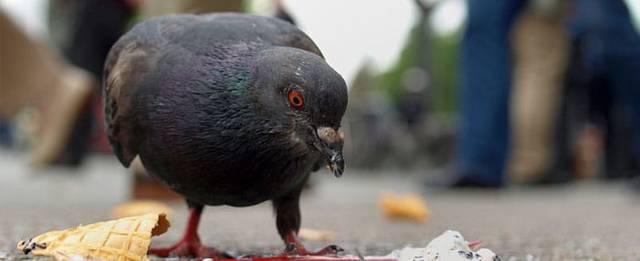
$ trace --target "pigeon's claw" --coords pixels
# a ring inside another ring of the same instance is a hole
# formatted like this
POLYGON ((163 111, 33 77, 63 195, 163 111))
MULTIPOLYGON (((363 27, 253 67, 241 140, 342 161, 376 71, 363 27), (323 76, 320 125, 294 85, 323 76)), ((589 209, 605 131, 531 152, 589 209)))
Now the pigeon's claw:
POLYGON ((299 241, 296 234, 292 231, 287 237, 285 241, 286 246, 282 256, 290 257, 293 256, 337 256, 343 252, 345 250, 339 246, 333 244, 323 248, 317 251, 313 252, 308 251, 299 241))
POLYGON ((189 218, 185 232, 181 240, 172 246, 159 248, 153 248, 149 249, 148 253, 159 257, 187 257, 206 258, 223 259, 234 258, 230 255, 211 247, 204 246, 201 241, 197 233, 197 229, 199 224, 200 218, 202 212, 203 206, 190 206, 190 213, 189 218))
POLYGON ((316 256, 336 256, 344 252, 344 249, 337 245, 333 244, 326 247, 322 249, 313 253, 311 253, 311 255, 316 256))
POLYGON ((289 256, 287 257, 294 256, 337 256, 343 252, 345 250, 339 246, 333 244, 325 247, 317 251, 313 252, 308 251, 305 247, 301 245, 297 245, 292 243, 293 244, 287 244, 283 256, 289 256))

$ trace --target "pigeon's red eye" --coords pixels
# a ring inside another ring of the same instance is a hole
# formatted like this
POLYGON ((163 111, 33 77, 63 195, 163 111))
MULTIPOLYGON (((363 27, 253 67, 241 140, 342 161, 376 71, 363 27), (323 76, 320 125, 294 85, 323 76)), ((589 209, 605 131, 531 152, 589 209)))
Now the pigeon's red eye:
POLYGON ((288 99, 291 106, 297 109, 299 109, 303 107, 304 105, 304 100, 302 94, 298 91, 294 90, 290 90, 288 94, 288 99))

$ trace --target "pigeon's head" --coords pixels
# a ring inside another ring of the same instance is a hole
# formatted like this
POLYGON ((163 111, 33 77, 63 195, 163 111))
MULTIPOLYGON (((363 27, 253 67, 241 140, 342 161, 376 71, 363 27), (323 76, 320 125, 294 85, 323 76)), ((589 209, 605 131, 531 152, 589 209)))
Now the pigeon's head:
POLYGON ((284 47, 274 47, 261 52, 258 57, 254 84, 257 95, 256 99, 261 112, 267 114, 272 119, 287 127, 287 142, 305 150, 318 152, 322 154, 336 177, 342 176, 344 168, 344 161, 342 152, 343 142, 343 133, 341 129, 341 120, 345 112, 347 104, 347 87, 342 77, 327 64, 323 58, 313 53, 294 48, 284 47))

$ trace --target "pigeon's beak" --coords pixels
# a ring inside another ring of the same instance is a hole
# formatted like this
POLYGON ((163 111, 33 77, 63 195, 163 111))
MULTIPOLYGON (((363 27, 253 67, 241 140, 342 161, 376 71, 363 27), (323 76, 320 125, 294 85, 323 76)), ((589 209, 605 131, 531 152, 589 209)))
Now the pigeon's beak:
POLYGON ((343 132, 339 129, 337 130, 333 128, 329 127, 320 127, 316 129, 317 136, 319 140, 314 145, 318 150, 324 154, 328 163, 328 167, 333 173, 336 178, 342 176, 344 169, 344 160, 342 152, 343 142, 343 132))
POLYGON ((344 160, 343 156, 342 151, 331 151, 330 154, 329 162, 328 167, 333 173, 335 177, 340 177, 343 175, 344 169, 344 160))

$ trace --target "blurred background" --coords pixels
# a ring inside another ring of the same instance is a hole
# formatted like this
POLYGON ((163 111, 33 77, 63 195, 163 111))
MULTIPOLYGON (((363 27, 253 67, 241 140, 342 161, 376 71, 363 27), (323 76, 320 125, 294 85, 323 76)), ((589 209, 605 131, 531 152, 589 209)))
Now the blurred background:
MULTIPOLYGON (((193 0, 0 0, 0 213, 7 213, 0 217, 0 258, 15 255, 13 248, 17 239, 109 216, 108 209, 131 200, 150 199, 174 203, 178 197, 146 174, 140 162, 127 171, 113 157, 105 135, 101 85, 103 63, 111 45, 135 23, 151 16, 173 13, 244 12, 277 17, 296 24, 317 43, 329 64, 344 77, 349 87, 349 103, 344 121, 346 178, 337 181, 318 174, 311 180, 303 209, 303 224, 335 230, 337 242, 368 253, 382 253, 407 244, 422 244, 445 229, 454 228, 488 242, 497 252, 516 259, 531 256, 540 260, 593 258, 625 260, 639 257, 640 238, 631 232, 640 228, 640 2, 635 0, 523 0, 282 1, 272 0, 218 1, 193 0), (428 203, 422 204, 429 213, 426 223, 390 222, 378 210, 383 191, 416 194, 428 203), (355 227, 357 220, 371 220, 355 227), (328 219, 320 216, 334 210, 328 219)), ((266 205, 253 210, 214 208, 209 227, 222 233, 204 239, 241 252, 280 246, 274 230, 261 228, 264 220, 247 211, 269 212, 266 205), (256 233, 244 236, 247 225, 256 233)), ((173 205, 178 217, 186 215, 179 205, 173 205)), ((181 227, 183 218, 176 218, 176 226, 181 227)))

